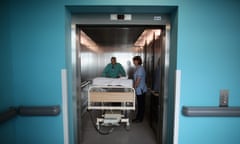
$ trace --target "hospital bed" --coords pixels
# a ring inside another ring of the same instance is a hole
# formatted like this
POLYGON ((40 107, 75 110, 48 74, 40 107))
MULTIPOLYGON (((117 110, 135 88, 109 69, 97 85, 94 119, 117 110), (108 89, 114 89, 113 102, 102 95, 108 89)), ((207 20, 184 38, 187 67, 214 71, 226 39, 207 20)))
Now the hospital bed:
POLYGON ((135 91, 133 87, 132 80, 121 78, 108 78, 98 77, 93 79, 92 84, 89 88, 88 91, 88 110, 95 110, 100 111, 102 112, 101 116, 97 117, 96 124, 97 129, 100 129, 100 126, 119 126, 121 122, 122 123, 125 123, 127 128, 131 128, 130 127, 129 115, 126 114, 127 111, 134 111, 135 109, 135 91), (115 103, 118 105, 113 105, 115 103))

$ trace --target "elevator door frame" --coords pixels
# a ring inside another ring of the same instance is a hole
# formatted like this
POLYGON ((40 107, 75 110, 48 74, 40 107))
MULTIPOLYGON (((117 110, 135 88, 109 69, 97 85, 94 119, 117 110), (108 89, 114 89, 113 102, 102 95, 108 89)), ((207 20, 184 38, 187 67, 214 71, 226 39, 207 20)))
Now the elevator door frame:
MULTIPOLYGON (((157 26, 165 26, 166 34, 166 42, 165 47, 166 51, 164 59, 166 61, 164 62, 169 64, 169 60, 170 38, 170 19, 168 15, 164 14, 137 14, 135 15, 139 18, 135 20, 137 21, 113 21, 107 19, 110 14, 77 14, 72 16, 71 35, 73 36, 71 37, 72 43, 72 51, 74 51, 75 55, 75 64, 72 65, 73 69, 77 72, 75 74, 73 71, 73 87, 75 87, 76 91, 72 93, 76 93, 76 101, 73 101, 73 109, 77 109, 73 119, 74 121, 74 133, 75 141, 78 144, 82 143, 81 142, 81 131, 82 127, 81 122, 82 124, 81 115, 81 106, 79 106, 81 102, 81 96, 79 96, 81 92, 81 78, 80 69, 81 65, 80 58, 80 50, 79 39, 77 31, 77 26, 78 24, 83 25, 100 25, 98 26, 105 25, 113 26, 116 25, 116 26, 123 25, 131 25, 142 26, 146 25, 157 26), (154 20, 155 15, 157 17, 161 16, 162 20, 154 20)), ((165 144, 167 137, 167 106, 164 106, 163 118, 165 119, 162 124, 163 126, 162 143, 165 144)), ((169 66, 165 64, 164 69, 164 73, 166 74, 164 78, 164 84, 163 97, 167 102, 168 94, 168 72, 169 66)))

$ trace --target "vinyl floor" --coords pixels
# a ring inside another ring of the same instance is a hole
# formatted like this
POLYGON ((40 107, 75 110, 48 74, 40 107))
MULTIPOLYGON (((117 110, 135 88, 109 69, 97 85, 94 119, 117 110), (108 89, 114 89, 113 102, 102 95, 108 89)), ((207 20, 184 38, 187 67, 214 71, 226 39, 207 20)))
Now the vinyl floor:
MULTIPOLYGON (((121 126, 114 127, 113 131, 108 135, 102 135, 98 133, 94 127, 92 121, 91 123, 91 119, 90 114, 86 113, 83 118, 82 140, 81 144, 156 144, 156 138, 154 133, 150 126, 149 122, 146 117, 143 122, 139 123, 131 123, 130 130, 126 130, 124 126, 125 125, 119 125, 121 126)), ((108 131, 111 127, 104 127, 103 129, 104 131, 108 131)))

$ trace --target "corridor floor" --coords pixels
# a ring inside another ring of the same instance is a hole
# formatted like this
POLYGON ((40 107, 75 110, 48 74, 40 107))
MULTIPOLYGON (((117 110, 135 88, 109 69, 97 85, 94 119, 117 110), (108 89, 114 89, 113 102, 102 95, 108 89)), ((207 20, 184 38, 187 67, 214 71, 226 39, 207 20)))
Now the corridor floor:
POLYGON ((97 132, 94 128, 91 122, 90 117, 88 113, 87 112, 84 116, 83 121, 83 127, 82 144, 156 144, 156 138, 153 132, 153 131, 149 125, 148 120, 145 119, 142 123, 132 123, 131 126, 130 130, 128 131, 122 126, 116 127, 113 131, 113 132, 108 135, 102 135, 97 132))

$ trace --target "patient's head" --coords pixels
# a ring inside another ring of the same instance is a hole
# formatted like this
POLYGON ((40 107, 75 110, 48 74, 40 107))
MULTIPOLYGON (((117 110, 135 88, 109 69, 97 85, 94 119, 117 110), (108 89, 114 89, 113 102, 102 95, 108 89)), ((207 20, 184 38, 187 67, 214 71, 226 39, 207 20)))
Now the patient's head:
POLYGON ((116 57, 112 57, 111 59, 111 63, 114 64, 116 64, 116 57))

